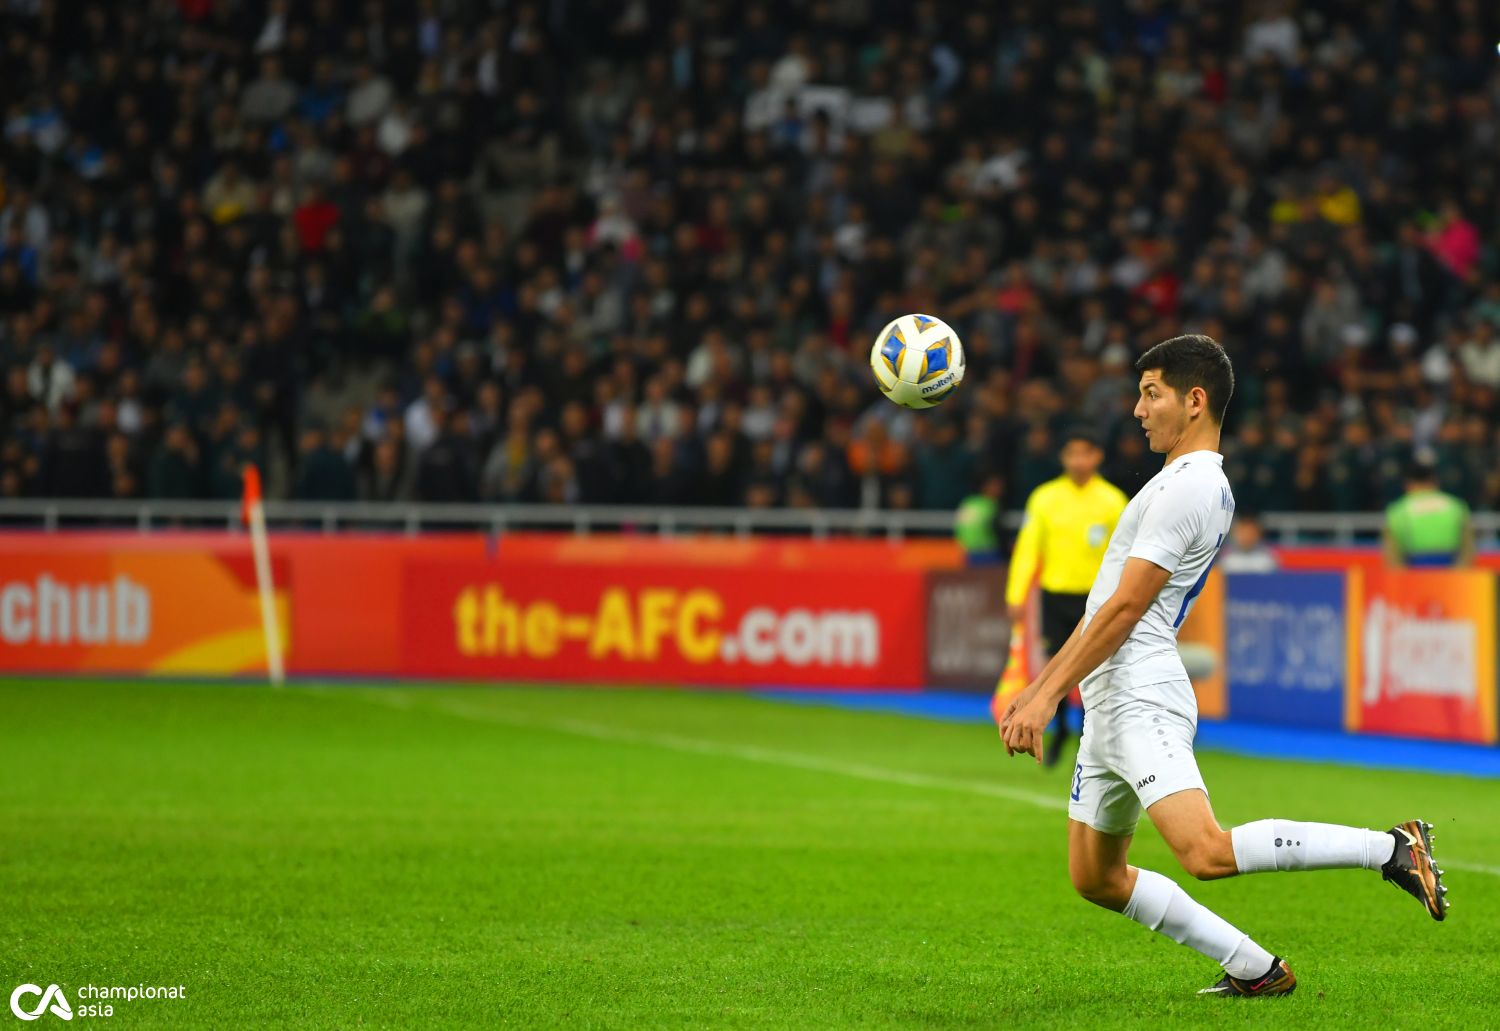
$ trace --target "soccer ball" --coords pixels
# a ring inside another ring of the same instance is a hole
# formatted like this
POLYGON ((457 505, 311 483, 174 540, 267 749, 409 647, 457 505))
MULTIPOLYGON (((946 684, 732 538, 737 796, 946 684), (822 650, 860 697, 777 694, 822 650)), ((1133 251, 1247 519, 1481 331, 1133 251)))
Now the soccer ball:
POLYGON ((870 356, 870 362, 876 381, 886 396, 895 403, 913 409, 931 408, 945 400, 961 383, 965 370, 964 352, 958 335, 942 320, 923 314, 910 314, 899 317, 886 326, 875 339, 870 356))

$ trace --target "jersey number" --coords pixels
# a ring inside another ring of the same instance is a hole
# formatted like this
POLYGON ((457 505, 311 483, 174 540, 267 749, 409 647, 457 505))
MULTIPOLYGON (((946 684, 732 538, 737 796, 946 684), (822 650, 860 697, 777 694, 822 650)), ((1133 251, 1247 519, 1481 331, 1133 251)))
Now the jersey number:
POLYGON ((1178 629, 1184 621, 1192 603, 1201 592, 1211 571, 1224 535, 1220 533, 1216 542, 1214 555, 1209 564, 1199 578, 1186 594, 1179 612, 1173 624, 1173 629, 1178 629))

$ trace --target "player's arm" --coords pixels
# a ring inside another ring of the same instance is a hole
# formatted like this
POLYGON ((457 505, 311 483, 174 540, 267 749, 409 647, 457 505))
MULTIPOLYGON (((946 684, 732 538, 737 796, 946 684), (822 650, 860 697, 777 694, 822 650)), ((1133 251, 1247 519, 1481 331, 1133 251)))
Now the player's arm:
POLYGON ((1203 531, 1210 502, 1193 483, 1179 479, 1166 484, 1146 508, 1114 592, 1094 614, 1087 627, 1030 691, 1030 699, 1011 713, 1009 723, 1001 727, 1001 735, 1011 753, 1026 752, 1041 758, 1043 733, 1062 695, 1116 652, 1203 531))
MULTIPOLYGON (((1049 675, 1060 663, 1068 661, 1082 632, 1085 620, 1081 619, 1061 648, 1057 649, 1039 674, 1025 690, 1018 692, 1009 705, 1002 720, 1002 725, 1022 705, 1035 696, 1035 688, 1048 680, 1049 675)), ((1112 537, 1128 501, 1123 493, 1115 489, 1112 507, 1112 513, 1106 524, 1107 529, 1106 542, 1112 537)))
POLYGON ((1043 733, 1055 713, 1058 702, 1078 683, 1117 651, 1170 578, 1170 571, 1144 558, 1132 557, 1127 559, 1117 588, 1095 613, 1085 629, 1082 622, 1064 646, 1016 707, 1008 711, 1000 732, 1009 754, 1032 753, 1041 762, 1043 733))
POLYGON ((1066 651, 1061 653, 1038 685, 1036 697, 1056 703, 1076 685, 1117 651, 1171 576, 1169 571, 1144 558, 1127 558, 1117 589, 1100 607, 1086 628, 1081 625, 1069 639, 1066 651))
POLYGON ((1081 618, 1063 645, 1048 660, 1039 674, 1023 689, 1015 693, 1000 720, 1002 730, 1016 712, 1035 697, 1041 685, 1047 682, 1050 674, 1060 662, 1066 661, 1066 656, 1074 647, 1083 630, 1085 619, 1081 618))

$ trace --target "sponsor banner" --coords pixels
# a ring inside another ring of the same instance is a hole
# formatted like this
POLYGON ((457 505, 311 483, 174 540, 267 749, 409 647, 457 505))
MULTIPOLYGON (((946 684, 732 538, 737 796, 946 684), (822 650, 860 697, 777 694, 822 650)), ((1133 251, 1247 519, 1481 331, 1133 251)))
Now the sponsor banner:
POLYGON ((1348 601, 1346 724, 1353 730, 1490 743, 1496 741, 1496 601, 1494 576, 1483 571, 1355 569, 1347 573, 1348 601))
POLYGON ((1011 628, 1004 605, 1005 568, 993 567, 936 571, 927 574, 925 603, 927 634, 925 685, 936 687, 992 692, 1006 667, 1011 641, 1011 628))
POLYGON ((1212 719, 1222 719, 1228 714, 1225 681, 1225 575, 1215 567, 1210 572, 1179 631, 1178 646, 1185 666, 1192 679, 1200 716, 1212 719))
MULTIPOLYGON (((0 544, 0 671, 36 673, 130 673, 191 676, 240 674, 264 671, 266 659, 253 564, 247 545, 236 549, 161 552, 61 549, 47 547, 47 538, 33 538, 23 544, 11 538, 0 544)), ((290 640, 289 598, 284 586, 276 593, 283 640, 290 640)), ((273 575, 285 586, 288 573, 284 563, 275 563, 273 575)))
POLYGON ((502 561, 548 562, 563 565, 684 565, 758 569, 777 568, 815 572, 838 571, 851 568, 912 569, 957 569, 965 567, 964 554, 952 538, 891 540, 700 536, 657 537, 626 533, 584 535, 541 532, 508 533, 499 538, 497 554, 502 561))
MULTIPOLYGON (((1377 571, 1386 567, 1385 557, 1379 546, 1330 546, 1299 545, 1274 548, 1281 569, 1285 571, 1299 570, 1332 572, 1360 568, 1370 571, 1377 571)), ((1485 552, 1475 555, 1474 568, 1500 571, 1500 552, 1485 552)))
POLYGON ((414 675, 646 683, 916 687, 923 681, 925 650, 922 573, 853 568, 834 575, 799 576, 776 570, 620 566, 560 568, 553 563, 501 562, 488 564, 411 561, 405 565, 402 595, 402 673, 414 675))
POLYGON ((1338 572, 1357 567, 1372 570, 1383 568, 1387 562, 1379 546, 1333 546, 1299 545, 1273 548, 1281 571, 1309 571, 1338 572))
POLYGON ((415 560, 461 561, 475 567, 489 561, 491 544, 481 533, 429 534, 416 536, 345 533, 337 535, 272 534, 271 554, 285 557, 291 564, 295 642, 289 653, 288 668, 293 674, 390 677, 402 674, 402 594, 405 563, 415 560))
POLYGON ((1232 574, 1227 577, 1226 642, 1228 710, 1233 719, 1305 727, 1342 729, 1344 717, 1346 587, 1344 574, 1312 573, 1272 573, 1264 574, 1232 574))

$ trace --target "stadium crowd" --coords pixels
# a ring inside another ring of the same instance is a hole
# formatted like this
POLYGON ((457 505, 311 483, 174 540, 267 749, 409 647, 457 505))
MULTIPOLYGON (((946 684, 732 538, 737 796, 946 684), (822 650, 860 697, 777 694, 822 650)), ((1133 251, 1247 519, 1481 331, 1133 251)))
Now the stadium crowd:
POLYGON ((244 460, 266 464, 275 494, 306 499, 395 499, 948 508, 994 475, 1012 506, 1053 473, 1064 425, 1088 420, 1108 442, 1107 474, 1129 493, 1159 465, 1131 420, 1136 353, 1188 328, 1224 340, 1240 372, 1225 450, 1241 508, 1366 510, 1393 498, 1414 448, 1435 454, 1446 487, 1483 509, 1500 502, 1500 187, 1500 9, 1481 0, 1162 0, 977 2, 649 0, 145 0, 137 4, 0 2, 0 97, 0 496, 235 497, 244 460), (911 414, 882 400, 865 364, 874 332, 905 311, 937 313, 961 332, 969 363, 966 385, 940 410, 911 414))

